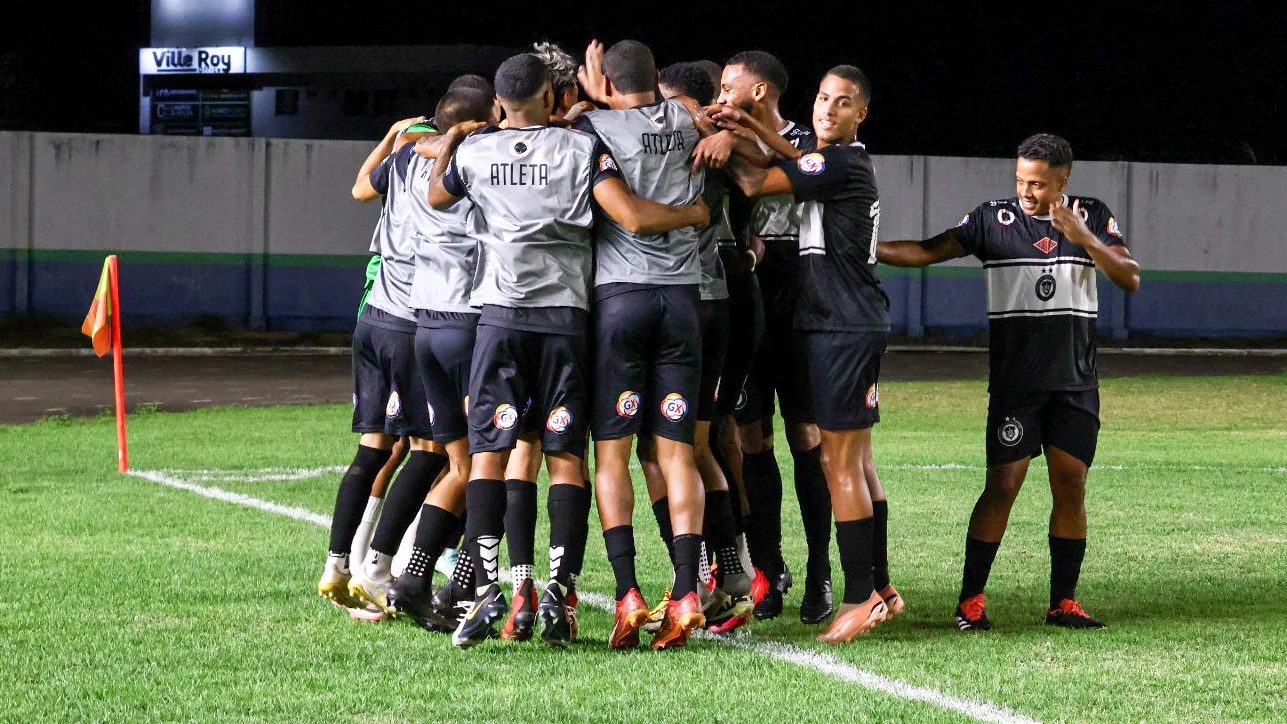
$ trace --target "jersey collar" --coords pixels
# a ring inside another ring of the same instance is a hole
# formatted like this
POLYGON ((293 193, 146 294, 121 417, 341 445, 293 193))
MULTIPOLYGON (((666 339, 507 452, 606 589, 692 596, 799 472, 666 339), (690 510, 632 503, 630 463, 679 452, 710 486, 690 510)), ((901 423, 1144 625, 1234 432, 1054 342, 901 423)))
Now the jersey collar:
MULTIPOLYGON (((1031 218, 1039 220, 1046 221, 1050 221, 1052 217, 1051 213, 1046 215, 1036 215, 1031 218)), ((1069 198, 1066 194, 1062 194, 1062 204, 1066 206, 1069 202, 1069 198)))

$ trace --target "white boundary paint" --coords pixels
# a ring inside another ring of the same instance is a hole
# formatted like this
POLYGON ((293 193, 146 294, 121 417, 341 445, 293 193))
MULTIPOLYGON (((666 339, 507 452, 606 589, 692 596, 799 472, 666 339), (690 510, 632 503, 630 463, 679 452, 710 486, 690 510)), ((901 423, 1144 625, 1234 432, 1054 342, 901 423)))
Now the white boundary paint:
MULTIPOLYGON (((913 685, 858 668, 832 655, 806 650, 784 643, 757 640, 748 631, 732 637, 701 636, 701 638, 755 653, 896 698, 925 703, 980 721, 1001 724, 1037 724, 1035 720, 1017 713, 1009 707, 950 695, 937 690, 913 685)), ((177 476, 193 473, 206 480, 252 481, 309 479, 344 469, 340 466, 296 469, 278 468, 239 471, 195 470, 131 470, 130 475, 166 486, 195 493, 204 497, 254 508, 325 527, 330 527, 331 517, 304 509, 280 504, 243 494, 201 485, 177 476)), ((608 596, 590 591, 578 591, 579 600, 606 612, 613 612, 615 602, 608 596)))

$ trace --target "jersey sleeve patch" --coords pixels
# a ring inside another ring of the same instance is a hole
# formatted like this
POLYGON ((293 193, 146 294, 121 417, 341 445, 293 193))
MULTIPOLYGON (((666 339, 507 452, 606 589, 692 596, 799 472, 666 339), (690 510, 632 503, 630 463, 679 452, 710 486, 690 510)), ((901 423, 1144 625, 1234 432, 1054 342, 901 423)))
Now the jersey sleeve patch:
POLYGON ((1114 217, 1109 217, 1106 232, 1120 239, 1123 235, 1118 223, 1114 217))
POLYGON ((601 172, 617 171, 618 169, 612 157, 609 153, 600 153, 598 165, 601 172))
POLYGON ((797 165, 801 172, 807 175, 814 176, 820 174, 825 170, 826 164, 825 158, 822 153, 814 152, 801 156, 797 161, 797 165))

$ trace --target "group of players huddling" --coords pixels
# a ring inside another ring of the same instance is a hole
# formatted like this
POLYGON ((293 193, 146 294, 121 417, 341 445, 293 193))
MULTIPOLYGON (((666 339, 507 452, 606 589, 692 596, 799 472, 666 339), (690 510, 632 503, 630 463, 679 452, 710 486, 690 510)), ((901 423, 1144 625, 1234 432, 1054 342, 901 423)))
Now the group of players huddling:
POLYGON ((361 434, 357 453, 340 484, 320 593, 362 618, 403 615, 467 648, 494 635, 564 647, 577 637, 577 579, 584 561, 592 489, 617 590, 611 649, 634 648, 647 629, 654 649, 682 647, 696 628, 721 633, 780 614, 793 578, 781 552, 782 481, 774 452, 773 416, 782 415, 808 549, 800 620, 829 626, 818 641, 845 643, 905 610, 889 577, 887 546, 888 503, 873 460, 870 428, 879 420, 879 373, 890 324, 876 263, 916 267, 974 254, 986 267, 991 345, 986 485, 971 517, 957 620, 962 630, 987 630, 984 585, 1031 457, 1047 454, 1052 492, 1050 625, 1098 629, 1074 597, 1087 537, 1083 492, 1099 429, 1095 351, 1096 269, 1127 292, 1139 287, 1139 271, 1109 210, 1099 200, 1064 195, 1073 157, 1066 141, 1045 133, 1028 138, 1018 149, 1016 197, 982 203, 956 227, 925 241, 877 241, 881 209, 870 156, 857 137, 871 100, 871 84, 858 68, 839 64, 824 75, 816 90, 811 130, 786 120, 778 112, 788 75, 780 60, 762 50, 739 53, 722 67, 705 60, 658 69, 647 45, 626 39, 609 47, 591 42, 583 63, 545 42, 500 64, 493 81, 463 75, 444 94, 432 117, 395 123, 359 171, 354 198, 385 200, 371 250, 380 257, 353 336, 354 431, 361 434), (674 570, 670 587, 651 611, 636 580, 631 455, 637 456, 674 570), (543 457, 548 475, 549 572, 539 595, 535 575, 536 482, 543 457), (833 519, 844 581, 841 603, 833 606, 829 557, 833 519), (448 581, 434 591, 431 575, 444 549, 461 547, 448 581), (418 510, 412 553, 396 580, 390 563, 418 510), (411 450, 381 509, 377 498, 402 455, 393 451, 402 437, 411 450), (500 584, 500 540, 506 537, 513 588, 508 604, 500 584), (585 453, 592 433, 595 462, 591 487, 585 453))

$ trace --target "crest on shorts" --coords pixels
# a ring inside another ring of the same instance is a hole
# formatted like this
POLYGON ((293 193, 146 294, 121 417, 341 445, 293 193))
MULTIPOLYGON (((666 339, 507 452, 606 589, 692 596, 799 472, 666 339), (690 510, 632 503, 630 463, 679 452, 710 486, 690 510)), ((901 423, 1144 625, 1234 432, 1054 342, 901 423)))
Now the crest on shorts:
POLYGON ((672 392, 665 397, 660 405, 660 409, 663 415, 668 419, 674 422, 680 421, 686 416, 689 406, 688 402, 681 394, 672 392))
POLYGON ((619 395, 616 405, 616 411, 618 415, 623 417, 632 418, 636 416, 638 412, 640 404, 640 398, 639 394, 631 390, 626 390, 619 395))
POLYGON ((1039 277, 1035 285, 1035 294, 1043 302, 1050 301, 1054 296, 1056 291, 1057 285, 1055 277, 1048 273, 1039 277))
POLYGON ((797 164, 800 171, 807 175, 819 175, 825 168, 825 157, 820 153, 815 152, 804 155, 798 159, 797 164))
POLYGON ((427 402, 426 405, 427 411, 429 416, 430 424, 433 425, 436 419, 435 411, 431 403, 427 402))
POLYGON ((391 417, 397 417, 401 412, 401 402, 399 394, 396 390, 391 392, 386 405, 386 416, 391 417))
POLYGON ((547 419, 547 429, 557 433, 565 433, 572 423, 572 415, 566 407, 562 406, 558 406, 551 411, 547 419))
POLYGON ((872 409, 877 409, 879 405, 879 389, 878 384, 879 383, 870 385, 865 397, 865 403, 867 408, 872 409))
POLYGON ((513 429, 517 423, 519 418, 519 412, 515 406, 507 403, 503 403, 496 408, 493 419, 494 426, 498 429, 505 430, 513 429))
POLYGON ((1011 418, 1006 418, 1005 422, 997 428, 997 437, 999 442, 1006 447, 1014 447, 1023 439, 1024 429, 1022 425, 1017 419, 1011 418))

